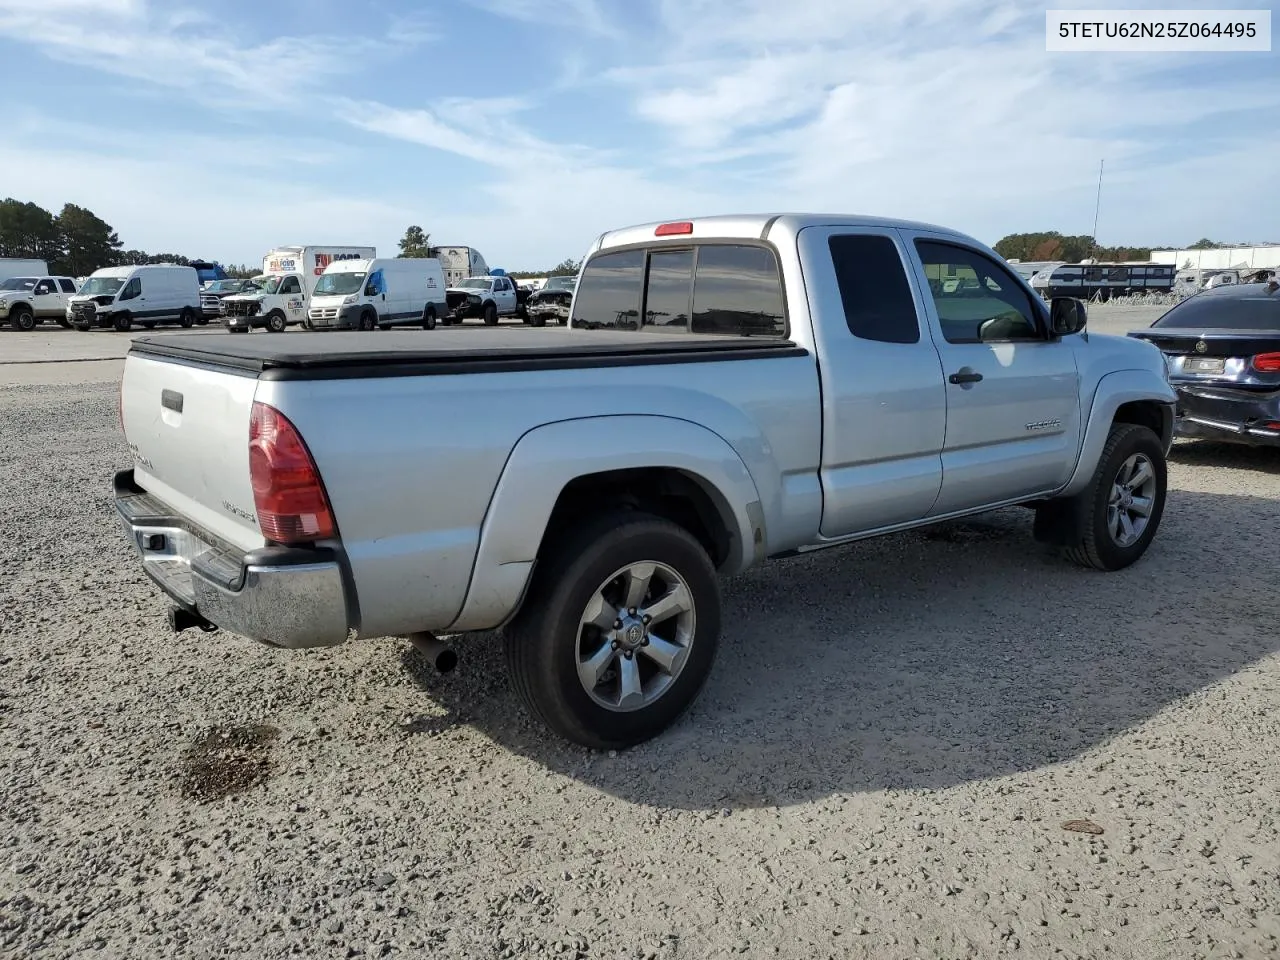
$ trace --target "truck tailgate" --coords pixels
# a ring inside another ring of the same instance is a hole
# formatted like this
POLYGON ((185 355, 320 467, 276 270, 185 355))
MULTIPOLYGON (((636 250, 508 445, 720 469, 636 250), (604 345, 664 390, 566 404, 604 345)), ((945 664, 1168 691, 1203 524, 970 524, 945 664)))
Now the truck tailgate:
POLYGON ((249 467, 249 424, 258 378, 189 364, 130 354, 126 360, 121 393, 121 414, 138 484, 177 513, 230 544, 250 551, 266 543, 258 527, 249 467))

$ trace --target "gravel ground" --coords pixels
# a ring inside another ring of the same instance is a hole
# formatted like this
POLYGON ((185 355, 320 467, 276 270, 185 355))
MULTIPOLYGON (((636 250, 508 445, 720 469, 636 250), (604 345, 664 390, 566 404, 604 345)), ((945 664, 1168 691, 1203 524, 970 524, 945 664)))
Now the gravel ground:
POLYGON ((493 638, 468 638, 457 673, 434 677, 401 640, 368 641, 335 651, 277 652, 225 634, 165 634, 162 602, 135 565, 110 510, 106 481, 127 459, 117 428, 112 384, 0 388, 0 577, 0 954, 22 958, 280 956, 798 957, 1254 957, 1275 955, 1280 943, 1280 666, 1274 550, 1280 523, 1280 453, 1178 445, 1166 522, 1147 560, 1118 575, 1091 574, 1060 563, 1031 543, 1029 516, 1021 510, 767 566, 726 584, 726 640, 711 684, 691 714, 661 739, 615 757, 551 742, 523 716, 506 684, 493 638))

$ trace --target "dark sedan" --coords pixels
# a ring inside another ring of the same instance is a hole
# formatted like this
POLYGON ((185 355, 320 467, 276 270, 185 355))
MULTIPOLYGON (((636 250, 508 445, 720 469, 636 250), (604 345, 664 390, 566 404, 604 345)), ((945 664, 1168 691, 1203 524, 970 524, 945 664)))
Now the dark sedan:
POLYGON ((1280 447, 1280 286, 1273 281, 1212 288, 1189 298, 1170 309, 1148 329, 1130 332, 1129 336, 1153 342, 1165 354, 1170 378, 1179 398, 1176 428, 1178 436, 1280 447))

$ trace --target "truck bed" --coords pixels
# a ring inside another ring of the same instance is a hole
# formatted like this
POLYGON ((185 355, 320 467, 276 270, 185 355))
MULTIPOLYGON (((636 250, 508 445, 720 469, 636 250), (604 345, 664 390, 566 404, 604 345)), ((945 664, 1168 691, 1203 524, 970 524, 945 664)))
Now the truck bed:
POLYGON ((439 329, 432 331, 389 331, 312 333, 304 335, 166 335, 135 338, 131 354, 198 364, 270 380, 304 380, 435 375, 700 362, 807 355, 807 351, 792 341, 732 336, 687 334, 667 336, 634 332, 512 327, 503 328, 439 329))

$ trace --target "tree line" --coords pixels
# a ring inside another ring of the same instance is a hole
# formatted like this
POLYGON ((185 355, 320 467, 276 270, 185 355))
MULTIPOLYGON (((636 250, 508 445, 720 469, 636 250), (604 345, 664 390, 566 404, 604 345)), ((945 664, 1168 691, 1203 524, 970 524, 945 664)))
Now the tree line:
MULTIPOLYGON (((1067 236, 1055 231, 1012 234, 996 242, 992 248, 1004 258, 1026 261, 1059 261, 1077 263, 1088 258, 1111 262, 1130 260, 1149 260, 1153 249, 1178 249, 1178 244, 1153 247, 1122 246, 1102 247, 1096 245, 1094 237, 1086 235, 1067 236)), ((1188 249, 1216 249, 1227 245, 1204 238, 1191 245, 1188 249)))

